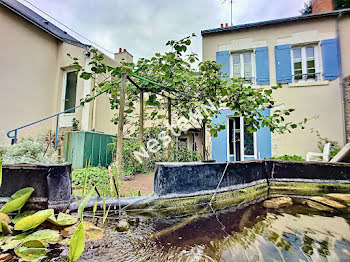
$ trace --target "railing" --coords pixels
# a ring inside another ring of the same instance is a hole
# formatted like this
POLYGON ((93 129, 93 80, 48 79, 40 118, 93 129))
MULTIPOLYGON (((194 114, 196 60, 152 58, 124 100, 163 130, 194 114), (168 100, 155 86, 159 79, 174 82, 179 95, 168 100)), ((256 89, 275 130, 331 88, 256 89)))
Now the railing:
MULTIPOLYGON (((81 107, 83 105, 79 105, 79 106, 74 107, 48 117, 42 119, 23 126, 14 129, 7 132, 7 137, 11 139, 12 139, 13 143, 17 143, 18 130, 20 130, 30 126, 34 125, 52 118, 56 117, 56 125, 55 138, 54 147, 55 151, 57 148, 58 134, 59 120, 59 116, 62 114, 67 113, 81 107)), ((142 66, 133 71, 133 75, 132 73, 131 76, 135 77, 147 82, 166 88, 166 86, 136 75, 134 74, 137 72, 142 68, 142 66)), ((104 93, 105 93, 111 89, 111 87, 107 89, 90 98, 90 101, 104 93)), ((108 66, 109 68, 114 69, 116 69, 115 68, 108 66)))
POLYGON ((59 120, 59 116, 62 114, 67 113, 81 107, 81 105, 80 105, 73 108, 71 108, 59 113, 42 119, 34 122, 17 128, 9 131, 7 134, 7 137, 11 139, 13 139, 13 144, 17 143, 17 138, 18 130, 23 129, 25 128, 36 124, 47 120, 52 118, 56 117, 56 126, 55 139, 54 148, 56 151, 57 147, 58 131, 59 120), (10 134, 15 133, 12 135, 10 134))
POLYGON ((298 74, 292 75, 293 79, 293 82, 303 81, 312 80, 317 81, 321 80, 321 73, 308 73, 304 74, 298 74))

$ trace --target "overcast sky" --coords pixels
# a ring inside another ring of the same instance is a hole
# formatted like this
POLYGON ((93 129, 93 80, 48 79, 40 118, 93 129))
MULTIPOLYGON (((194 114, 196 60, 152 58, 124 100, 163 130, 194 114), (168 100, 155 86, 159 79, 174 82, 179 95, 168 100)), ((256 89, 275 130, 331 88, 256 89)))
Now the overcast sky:
MULTIPOLYGON (((135 58, 148 57, 159 51, 166 51, 165 43, 170 39, 179 39, 195 32, 197 36, 190 50, 197 53, 201 56, 201 30, 220 27, 220 23, 230 23, 230 0, 223 4, 223 0, 48 0, 28 0, 44 11, 91 40, 101 45, 110 51, 117 52, 119 47, 126 48, 135 58)), ((299 10, 303 8, 305 0, 234 0, 233 7, 233 25, 299 15, 299 10)), ((43 16, 45 16, 23 0, 18 0, 43 16)), ((80 38, 61 26, 59 26, 76 38, 80 38)), ((85 43, 84 39, 78 39, 85 43)))

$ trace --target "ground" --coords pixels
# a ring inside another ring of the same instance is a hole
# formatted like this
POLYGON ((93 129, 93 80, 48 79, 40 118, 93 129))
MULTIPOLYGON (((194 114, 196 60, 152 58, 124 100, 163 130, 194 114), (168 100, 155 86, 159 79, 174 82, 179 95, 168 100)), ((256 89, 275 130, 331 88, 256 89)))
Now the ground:
POLYGON ((127 192, 131 190, 139 191, 141 192, 141 196, 146 196, 150 195, 153 191, 154 174, 152 173, 150 174, 138 174, 134 175, 134 179, 125 181, 122 186, 121 191, 122 192, 127 192))

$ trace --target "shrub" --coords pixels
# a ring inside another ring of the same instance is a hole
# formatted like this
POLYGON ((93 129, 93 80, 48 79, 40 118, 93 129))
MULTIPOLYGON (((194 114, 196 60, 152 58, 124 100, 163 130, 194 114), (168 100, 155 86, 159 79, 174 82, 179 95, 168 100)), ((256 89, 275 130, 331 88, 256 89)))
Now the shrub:
POLYGON ((289 161, 305 161, 305 159, 297 155, 283 155, 285 156, 281 156, 268 158, 268 160, 272 160, 289 161))
POLYGON ((2 158, 4 164, 37 163, 59 163, 59 157, 57 153, 53 148, 49 141, 46 141, 45 136, 37 138, 27 138, 23 139, 16 144, 3 147, 2 150, 2 158))

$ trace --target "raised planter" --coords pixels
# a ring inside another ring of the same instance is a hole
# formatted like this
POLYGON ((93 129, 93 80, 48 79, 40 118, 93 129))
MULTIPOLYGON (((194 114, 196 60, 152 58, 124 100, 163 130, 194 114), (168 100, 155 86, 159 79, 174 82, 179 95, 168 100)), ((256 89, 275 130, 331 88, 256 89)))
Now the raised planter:
POLYGON ((71 164, 18 164, 14 165, 3 165, 2 169, 3 173, 3 178, 2 185, 0 188, 0 203, 3 204, 7 202, 10 196, 17 191, 26 187, 33 187, 34 191, 28 202, 26 204, 24 208, 27 209, 39 209, 52 208, 58 211, 62 211, 69 207, 72 199, 71 164))

